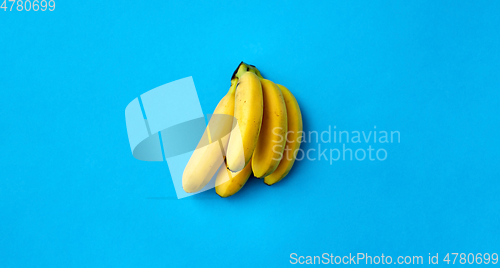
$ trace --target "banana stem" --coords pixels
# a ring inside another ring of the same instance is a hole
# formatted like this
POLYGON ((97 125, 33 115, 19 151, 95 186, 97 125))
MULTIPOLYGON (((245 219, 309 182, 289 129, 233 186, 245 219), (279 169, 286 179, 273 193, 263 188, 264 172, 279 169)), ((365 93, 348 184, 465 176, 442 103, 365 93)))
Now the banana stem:
POLYGON ((231 83, 230 92, 234 91, 235 90, 239 80, 242 75, 246 72, 251 72, 257 75, 260 79, 264 79, 260 72, 254 65, 250 65, 245 63, 242 61, 238 66, 234 72, 231 78, 231 83))
POLYGON ((231 80, 231 85, 228 93, 231 94, 235 92, 238 82, 239 79, 238 78, 234 78, 232 79, 231 80))
POLYGON ((246 72, 250 70, 250 67, 242 61, 238 66, 234 72, 231 78, 231 80, 236 79, 234 78, 238 79, 246 72))
POLYGON ((254 72, 260 79, 264 79, 259 70, 253 65, 249 65, 250 69, 250 71, 254 72))

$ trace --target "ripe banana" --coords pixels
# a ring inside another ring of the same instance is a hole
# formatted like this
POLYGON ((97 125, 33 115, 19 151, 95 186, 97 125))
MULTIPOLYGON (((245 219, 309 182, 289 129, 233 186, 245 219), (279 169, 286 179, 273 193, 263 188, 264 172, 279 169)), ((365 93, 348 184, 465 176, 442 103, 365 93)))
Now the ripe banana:
POLYGON ((226 165, 222 165, 217 175, 215 185, 216 192, 219 196, 223 197, 227 197, 232 195, 239 191, 244 185, 246 183, 252 172, 252 165, 250 161, 245 168, 237 172, 233 172, 227 169, 226 165))
MULTIPOLYGON (((295 161, 296 157, 302 138, 303 132, 302 117, 298 103, 292 93, 284 86, 276 84, 280 89, 283 95, 285 101, 287 112, 288 131, 286 137, 287 137, 285 149, 283 157, 275 171, 264 178, 264 182, 269 185, 271 185, 283 179, 290 171, 295 161)), ((261 78, 263 78, 259 70, 254 65, 248 65, 251 71, 257 74, 261 78)))
POLYGON ((267 176, 274 172, 278 166, 282 158, 284 149, 285 149, 287 131, 287 111, 283 95, 278 87, 274 83, 269 80, 261 78, 264 105, 263 106, 263 114, 262 125, 258 140, 257 145, 253 154, 252 163, 252 169, 255 177, 260 178, 267 176))
POLYGON ((224 161, 224 156, 232 127, 234 107, 235 103, 235 97, 238 80, 236 77, 247 71, 248 67, 243 63, 238 66, 233 76, 230 89, 217 106, 201 139, 184 170, 182 181, 184 191, 191 193, 199 191, 210 181, 224 161))
POLYGON ((297 101, 290 91, 285 87, 264 79, 256 67, 242 62, 235 71, 231 79, 231 86, 229 91, 219 103, 196 149, 190 159, 184 171, 182 181, 183 188, 186 192, 191 193, 199 191, 213 178, 215 173, 219 170, 215 181, 217 194, 222 197, 231 196, 240 190, 253 172, 256 177, 263 178, 266 184, 271 185, 279 181, 288 174, 294 163, 302 139, 302 117, 297 101))
POLYGON ((231 171, 236 172, 241 170, 249 163, 255 149, 259 135, 261 127, 263 111, 263 96, 261 83, 257 75, 252 72, 244 72, 239 78, 238 84, 236 88, 234 110, 233 129, 230 135, 226 158, 227 166, 231 171))
POLYGON ((303 130, 302 117, 299 105, 298 105, 297 101, 290 91, 284 86, 277 84, 283 94, 286 106, 288 119, 288 129, 286 141, 285 151, 280 163, 274 172, 264 178, 264 182, 268 185, 272 185, 285 177, 291 169, 295 161, 300 144, 302 140, 303 130))

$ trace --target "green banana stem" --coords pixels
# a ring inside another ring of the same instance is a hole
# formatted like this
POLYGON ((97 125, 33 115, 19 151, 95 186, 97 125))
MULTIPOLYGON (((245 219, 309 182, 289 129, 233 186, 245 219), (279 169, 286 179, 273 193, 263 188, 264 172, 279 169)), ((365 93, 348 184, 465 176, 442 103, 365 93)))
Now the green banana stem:
POLYGON ((251 72, 255 74, 260 78, 263 79, 263 77, 258 69, 253 65, 247 64, 242 61, 233 73, 231 80, 231 82, 236 81, 236 83, 245 72, 251 72))
POLYGON ((251 72, 255 74, 261 79, 263 79, 263 77, 260 72, 254 65, 250 65, 245 63, 242 61, 238 66, 234 72, 231 78, 231 86, 229 92, 231 92, 235 91, 239 80, 242 75, 247 72, 251 72))
POLYGON ((232 80, 231 78, 231 85, 228 93, 232 94, 233 93, 235 92, 238 82, 238 79, 237 78, 233 78, 232 80))
POLYGON ((257 75, 260 79, 264 79, 259 70, 253 65, 249 65, 250 71, 251 71, 257 75))
POLYGON ((246 72, 250 70, 250 69, 247 64, 246 64, 242 61, 238 66, 234 72, 231 78, 231 85, 228 93, 234 93, 238 84, 239 78, 246 72))
POLYGON ((250 70, 250 67, 242 61, 238 66, 234 72, 233 73, 232 78, 231 76, 231 81, 235 80, 233 79, 238 79, 246 72, 250 70))

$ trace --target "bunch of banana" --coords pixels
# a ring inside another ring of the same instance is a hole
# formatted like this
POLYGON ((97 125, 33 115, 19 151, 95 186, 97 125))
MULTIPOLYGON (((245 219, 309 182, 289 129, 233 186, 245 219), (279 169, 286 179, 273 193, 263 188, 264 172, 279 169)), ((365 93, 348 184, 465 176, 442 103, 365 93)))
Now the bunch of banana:
POLYGON ((185 191, 190 193, 199 191, 208 183, 219 169, 215 182, 216 193, 222 197, 228 197, 239 191, 244 185, 252 173, 258 178, 264 178, 264 183, 271 186, 285 177, 293 166, 302 138, 302 118, 299 106, 295 98, 287 88, 264 78, 256 67, 242 62, 233 74, 229 91, 219 103, 196 150, 195 150, 184 171, 183 178, 183 187, 185 191))

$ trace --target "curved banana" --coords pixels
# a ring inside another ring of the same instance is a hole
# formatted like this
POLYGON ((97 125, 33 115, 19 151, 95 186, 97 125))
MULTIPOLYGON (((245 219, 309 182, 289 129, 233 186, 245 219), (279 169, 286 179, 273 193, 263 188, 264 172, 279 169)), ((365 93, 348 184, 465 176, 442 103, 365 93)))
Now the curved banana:
POLYGON ((248 70, 248 68, 245 64, 241 63, 236 70, 231 81, 231 86, 229 91, 222 99, 217 106, 199 143, 184 170, 182 181, 184 191, 191 193, 201 190, 213 177, 223 162, 224 153, 228 143, 229 137, 232 127, 236 91, 238 79, 235 77, 248 70))
POLYGON ((260 178, 267 176, 274 172, 278 166, 282 158, 284 149, 285 149, 287 131, 287 111, 283 95, 280 89, 274 83, 269 80, 261 78, 264 105, 263 110, 263 114, 262 125, 257 144, 252 159, 252 169, 255 177, 260 178))
POLYGON ((237 172, 233 172, 227 169, 226 165, 222 165, 221 169, 217 175, 215 185, 216 185, 215 189, 217 194, 222 197, 228 197, 234 194, 240 190, 244 185, 246 183, 252 172, 252 165, 250 161, 245 168, 237 172))
POLYGON ((231 171, 236 172, 242 170, 250 161, 256 146, 261 127, 263 111, 263 96, 261 83, 257 75, 252 72, 244 72, 239 78, 238 84, 236 88, 234 110, 233 129, 230 135, 226 158, 227 166, 231 171))
POLYGON ((285 177, 291 169, 295 161, 296 156, 302 140, 303 130, 302 117, 299 105, 291 92, 284 86, 277 84, 283 94, 286 106, 288 119, 288 130, 286 138, 286 142, 285 151, 282 159, 275 171, 264 178, 264 182, 268 185, 272 185, 285 177))

